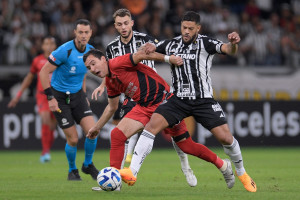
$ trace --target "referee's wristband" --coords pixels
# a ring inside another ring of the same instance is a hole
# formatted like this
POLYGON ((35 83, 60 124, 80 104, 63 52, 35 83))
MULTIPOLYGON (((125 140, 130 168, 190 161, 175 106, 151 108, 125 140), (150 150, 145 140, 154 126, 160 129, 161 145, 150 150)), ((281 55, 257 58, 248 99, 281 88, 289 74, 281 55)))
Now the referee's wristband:
POLYGON ((48 87, 48 88, 44 90, 44 93, 48 96, 53 96, 53 95, 52 91, 50 87, 48 87))
POLYGON ((170 61, 170 56, 166 55, 164 57, 164 61, 170 64, 171 64, 170 61))

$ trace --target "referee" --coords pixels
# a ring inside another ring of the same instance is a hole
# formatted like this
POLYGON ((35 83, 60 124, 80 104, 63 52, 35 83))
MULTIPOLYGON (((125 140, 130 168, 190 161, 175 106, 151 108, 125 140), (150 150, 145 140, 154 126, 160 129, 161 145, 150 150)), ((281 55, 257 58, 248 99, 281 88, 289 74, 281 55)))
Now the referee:
MULTIPOLYGON (((106 55, 108 59, 110 59, 130 53, 136 53, 141 46, 148 42, 150 43, 157 44, 158 42, 156 39, 146 34, 134 31, 132 29, 134 22, 132 19, 130 11, 127 9, 122 8, 117 10, 113 15, 115 27, 120 35, 113 40, 113 41, 109 43, 106 49, 106 55)), ((193 187, 197 185, 197 179, 192 170, 189 164, 188 158, 186 154, 179 149, 174 141, 172 140, 173 145, 176 151, 179 156, 182 170, 184 174, 189 185, 193 187)), ((119 108, 113 117, 114 121, 119 121, 137 104, 130 99, 130 98, 126 97, 121 107, 119 104, 119 108)), ((126 162, 130 163, 134 148, 138 138, 138 133, 130 137, 128 147, 128 152, 126 158, 126 162)), ((94 90, 93 94, 93 98, 97 99, 98 93, 102 94, 104 90, 105 84, 105 78, 102 83, 99 87, 94 90)), ((156 71, 155 66, 153 60, 143 60, 142 63, 150 67, 156 71)), ((125 153, 126 155, 126 148, 125 153)))
MULTIPOLYGON (((224 43, 218 40, 202 35, 198 34, 201 28, 200 21, 200 15, 193 11, 189 11, 184 14, 181 23, 181 36, 176 37, 171 40, 166 40, 158 43, 156 51, 165 55, 165 61, 169 61, 170 57, 179 56, 183 59, 177 62, 179 66, 170 64, 174 91, 174 95, 168 99, 166 103, 160 105, 152 116, 150 121, 145 127, 144 132, 155 135, 168 126, 171 127, 178 123, 185 118, 189 116, 194 116, 195 120, 209 130, 223 146, 225 152, 231 159, 235 166, 236 173, 238 177, 243 184, 246 190, 252 192, 256 192, 257 188, 255 183, 246 172, 243 163, 243 159, 238 141, 233 137, 230 131, 223 111, 218 102, 214 100, 210 74, 210 69, 212 65, 213 56, 217 53, 221 54, 236 55, 238 48, 238 43, 240 39, 239 35, 235 32, 228 34, 229 43, 224 43)), ((182 139, 182 144, 189 138, 182 139)), ((138 141, 136 148, 142 144, 138 141)), ((181 148, 180 142, 176 144, 181 148)), ((140 154, 144 152, 136 152, 140 154)))
MULTIPOLYGON (((81 18, 80 20, 76 21, 74 29, 75 39, 65 43, 51 53, 46 64, 43 67, 40 73, 40 79, 48 100, 50 110, 54 113, 58 123, 64 132, 67 142, 65 148, 65 150, 69 166, 68 180, 81 180, 76 164, 76 157, 78 138, 78 134, 76 129, 75 122, 81 126, 85 134, 95 125, 95 123, 89 103, 85 93, 86 89, 85 83, 87 70, 83 62, 83 55, 91 49, 93 48, 88 42, 92 33, 91 25, 89 21, 81 18), (50 85, 49 75, 53 72, 50 85)), ((84 146, 85 152, 85 159, 82 166, 82 172, 91 175, 93 179, 96 179, 99 171, 95 167, 92 162, 92 158, 97 145, 97 138, 86 138, 84 146)))

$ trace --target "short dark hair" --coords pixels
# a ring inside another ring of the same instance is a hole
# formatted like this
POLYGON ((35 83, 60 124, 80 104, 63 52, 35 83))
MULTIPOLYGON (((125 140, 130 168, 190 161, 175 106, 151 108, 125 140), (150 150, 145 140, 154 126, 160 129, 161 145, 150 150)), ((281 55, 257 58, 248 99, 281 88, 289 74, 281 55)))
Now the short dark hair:
POLYGON ((196 23, 196 24, 200 24, 200 15, 197 13, 193 11, 187 11, 183 16, 181 21, 192 21, 196 23))
POLYGON ((78 24, 89 25, 91 29, 91 26, 92 28, 90 21, 86 19, 79 19, 75 22, 74 29, 75 31, 77 28, 77 26, 78 24))
POLYGON ((88 56, 92 55, 99 59, 101 59, 102 56, 106 57, 105 56, 105 54, 101 51, 97 49, 90 49, 88 52, 83 55, 83 61, 85 62, 88 56))
POLYGON ((129 16, 131 19, 131 14, 129 10, 125 8, 120 8, 122 9, 119 9, 116 11, 115 12, 113 15, 113 16, 114 21, 117 16, 122 17, 129 16))
POLYGON ((42 43, 43 42, 47 39, 49 39, 54 40, 54 41, 57 46, 57 42, 55 37, 48 35, 46 37, 45 35, 42 39, 42 43))

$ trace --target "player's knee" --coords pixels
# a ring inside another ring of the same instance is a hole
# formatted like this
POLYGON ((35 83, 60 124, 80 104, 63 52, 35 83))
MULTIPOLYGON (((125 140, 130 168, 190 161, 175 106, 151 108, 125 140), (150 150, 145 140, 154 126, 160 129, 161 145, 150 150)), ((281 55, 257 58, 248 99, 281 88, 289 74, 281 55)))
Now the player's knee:
POLYGON ((155 135, 167 127, 168 127, 168 123, 165 118, 160 115, 161 114, 154 113, 151 118, 149 122, 146 124, 145 129, 146 130, 150 132, 155 135))
POLYGON ((194 142, 192 141, 190 137, 187 138, 179 140, 181 141, 176 142, 177 146, 185 153, 187 154, 194 155, 193 146, 194 142))
POLYGON ((68 140, 67 141, 70 146, 77 146, 78 140, 78 138, 76 137, 72 138, 68 138, 68 140))

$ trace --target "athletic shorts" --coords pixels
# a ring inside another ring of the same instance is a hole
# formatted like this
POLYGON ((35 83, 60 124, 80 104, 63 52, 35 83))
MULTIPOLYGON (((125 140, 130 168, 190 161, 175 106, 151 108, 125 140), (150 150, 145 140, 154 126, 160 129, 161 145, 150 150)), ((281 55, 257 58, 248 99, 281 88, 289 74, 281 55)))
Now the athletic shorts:
POLYGON ((44 112, 50 112, 49 104, 48 103, 47 96, 44 94, 37 91, 36 98, 36 103, 38 107, 38 111, 39 113, 44 112))
POLYGON ((193 116, 197 122, 207 129, 210 130, 214 128, 227 123, 224 112, 218 102, 212 98, 208 98, 192 100, 181 99, 174 95, 173 95, 164 103, 159 106, 154 112, 161 114, 168 122, 170 128, 182 121, 185 117, 193 116))
POLYGON ((137 103, 133 101, 129 98, 127 96, 123 102, 123 104, 119 103, 119 105, 118 109, 115 113, 113 117, 114 120, 121 120, 126 114, 132 110, 132 109, 136 104, 137 103))
POLYGON ((70 94, 70 102, 68 105, 66 101, 67 96, 65 93, 57 91, 56 90, 52 88, 52 91, 54 96, 58 102, 58 105, 62 112, 61 113, 57 112, 53 112, 55 116, 60 127, 60 128, 65 129, 70 127, 74 125, 75 123, 80 124, 81 119, 87 116, 92 116, 93 114, 91 110, 85 93, 81 90, 79 92, 72 94, 70 94))
MULTIPOLYGON (((153 106, 144 107, 137 104, 137 105, 133 107, 131 111, 124 116, 124 117, 128 118, 141 122, 144 126, 149 122, 152 115, 159 105, 160 104, 151 105, 153 106)), ((172 136, 178 136, 187 132, 187 129, 184 121, 181 121, 180 123, 176 125, 171 128, 166 128, 164 131, 172 136)))

